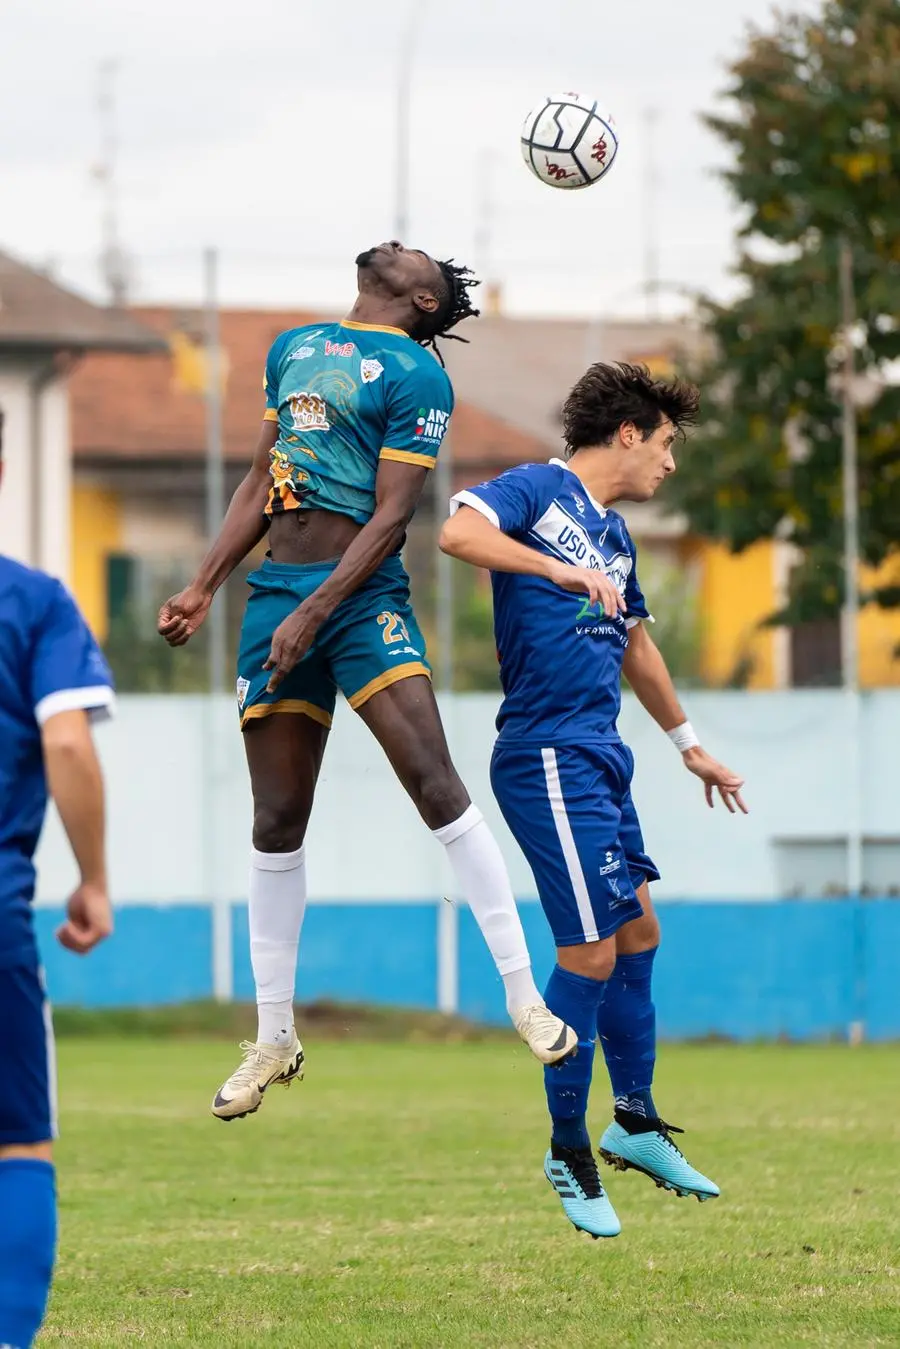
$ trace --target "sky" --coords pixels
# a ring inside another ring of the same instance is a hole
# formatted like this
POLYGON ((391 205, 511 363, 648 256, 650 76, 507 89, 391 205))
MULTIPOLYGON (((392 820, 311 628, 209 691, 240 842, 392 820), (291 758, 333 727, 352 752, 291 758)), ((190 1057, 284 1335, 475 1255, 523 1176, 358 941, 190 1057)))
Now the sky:
POLYGON ((354 291, 353 258, 361 248, 395 235, 397 91, 403 33, 415 27, 410 89, 410 243, 439 256, 455 256, 502 285, 506 310, 522 314, 637 314, 645 311, 646 249, 656 240, 664 313, 684 308, 686 292, 728 296, 738 214, 715 170, 727 163, 727 150, 701 125, 701 114, 720 106, 729 62, 740 52, 749 23, 769 24, 771 0, 631 0, 615 5, 598 0, 282 0, 0 0, 0 245, 96 298, 104 297, 100 269, 102 192, 94 171, 102 156, 97 74, 103 61, 116 61, 118 218, 135 301, 197 302, 202 296, 202 249, 218 250, 220 296, 224 303, 277 307, 350 305, 354 291), (572 88, 590 92, 614 117, 620 139, 618 160, 607 178, 582 192, 566 192, 539 184, 522 163, 518 134, 527 111, 548 92, 572 88))

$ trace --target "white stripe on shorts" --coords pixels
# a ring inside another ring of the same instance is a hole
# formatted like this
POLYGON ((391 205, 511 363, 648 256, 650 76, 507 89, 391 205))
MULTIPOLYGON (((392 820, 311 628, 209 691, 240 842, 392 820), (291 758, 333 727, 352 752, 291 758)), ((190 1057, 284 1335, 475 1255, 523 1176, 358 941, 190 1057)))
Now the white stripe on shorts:
POLYGON ((555 749, 545 748, 541 751, 549 801, 557 833, 575 898, 586 942, 600 940, 586 882, 564 803, 555 749))
POLYGON ((58 1087, 55 1036, 52 1018, 52 1008, 46 993, 46 985, 44 972, 41 968, 40 975, 41 984, 44 992, 43 1011, 47 1068, 48 1099, 52 1139, 58 1139, 58 1087))

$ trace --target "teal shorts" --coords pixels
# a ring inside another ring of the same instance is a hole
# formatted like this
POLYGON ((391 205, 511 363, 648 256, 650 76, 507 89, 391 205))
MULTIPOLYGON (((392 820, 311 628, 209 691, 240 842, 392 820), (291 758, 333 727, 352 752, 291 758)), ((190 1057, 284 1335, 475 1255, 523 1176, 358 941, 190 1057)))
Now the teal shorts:
POLYGON ((303 713, 325 726, 331 726, 338 688, 356 710, 378 691, 400 680, 419 674, 430 678, 424 640, 410 605, 408 578, 398 556, 390 558, 361 587, 342 602, 318 632, 311 649, 272 694, 265 691, 270 674, 262 668, 268 658, 275 629, 329 577, 337 562, 292 566, 267 560, 247 578, 251 590, 242 625, 238 661, 237 695, 242 728, 252 719, 275 713, 303 713))

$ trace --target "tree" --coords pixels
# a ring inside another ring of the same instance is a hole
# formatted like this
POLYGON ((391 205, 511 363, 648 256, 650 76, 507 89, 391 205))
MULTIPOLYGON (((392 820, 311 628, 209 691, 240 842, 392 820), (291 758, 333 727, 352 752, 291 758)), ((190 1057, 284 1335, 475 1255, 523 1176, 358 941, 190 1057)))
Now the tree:
MULTIPOLYGON (((837 614, 843 597, 840 409, 835 381, 840 314, 838 257, 842 237, 852 248, 857 318, 853 337, 859 369, 876 374, 900 356, 900 7, 896 0, 827 0, 819 14, 778 16, 770 32, 752 31, 744 54, 731 69, 730 114, 705 119, 734 152, 734 164, 724 175, 744 211, 738 272, 745 293, 731 306, 703 305, 715 353, 699 374, 706 410, 704 422, 683 453, 682 466, 671 485, 673 505, 685 513, 693 530, 740 551, 762 538, 790 537, 802 560, 792 573, 788 606, 769 621, 803 623, 837 614)), ((859 416, 860 523, 862 560, 875 568, 896 554, 900 535, 900 388, 888 386, 859 416)), ((866 596, 884 605, 900 605, 900 584, 866 596)))

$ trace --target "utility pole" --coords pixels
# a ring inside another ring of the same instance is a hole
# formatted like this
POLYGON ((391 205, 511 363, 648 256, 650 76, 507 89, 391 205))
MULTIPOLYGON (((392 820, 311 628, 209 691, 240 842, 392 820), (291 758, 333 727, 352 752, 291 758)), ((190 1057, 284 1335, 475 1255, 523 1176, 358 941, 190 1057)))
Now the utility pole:
POLYGON ((102 215, 101 219, 102 241, 100 260, 100 269, 110 305, 119 308, 126 306, 128 284, 126 259, 119 241, 119 208, 117 174, 118 131, 115 83, 120 64, 111 58, 101 62, 98 73, 97 100, 101 138, 101 157, 94 174, 102 190, 102 215))
POLYGON ((659 176, 656 153, 659 110, 655 108, 646 108, 643 115, 645 134, 643 218, 644 222, 644 292, 647 319, 654 321, 659 319, 660 281, 659 262, 659 176))

